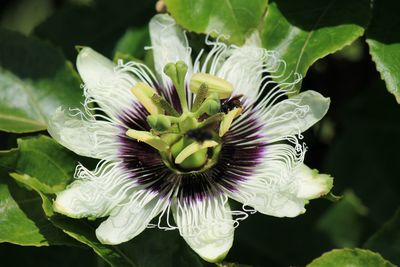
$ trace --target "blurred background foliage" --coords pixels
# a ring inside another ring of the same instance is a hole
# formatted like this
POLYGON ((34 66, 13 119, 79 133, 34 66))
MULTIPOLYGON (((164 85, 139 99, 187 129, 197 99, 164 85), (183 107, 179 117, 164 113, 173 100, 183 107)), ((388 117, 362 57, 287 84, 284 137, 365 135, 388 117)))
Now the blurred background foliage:
MULTIPOLYGON (((213 1, 165 0, 168 9, 180 25, 188 29, 188 37, 195 54, 203 47, 205 35, 214 21, 223 20, 226 24, 219 24, 217 31, 232 35, 228 42, 240 45, 254 29, 260 30, 264 48, 277 50, 288 63, 288 68, 304 75, 301 90, 315 90, 331 98, 331 107, 326 117, 304 135, 309 149, 305 159, 307 164, 335 177, 334 194, 344 196, 340 201, 333 203, 324 199, 312 201, 307 207, 307 214, 291 219, 281 219, 258 214, 252 215, 236 229, 234 244, 226 260, 234 266, 304 266, 322 254, 336 248, 361 248, 377 252, 394 264, 400 265, 400 183, 399 167, 400 131, 400 108, 396 100, 400 94, 400 31, 399 2, 394 0, 376 0, 373 4, 367 0, 348 0, 245 1, 237 0, 213 1)), ((51 196, 71 180, 76 161, 86 162, 90 167, 96 164, 93 160, 78 157, 60 146, 46 136, 46 118, 59 105, 78 106, 82 99, 81 83, 73 65, 76 56, 75 45, 90 46, 110 58, 141 60, 152 66, 152 52, 142 48, 150 45, 147 23, 156 12, 156 1, 106 0, 2 0, 0 4, 0 129, 0 266, 106 266, 110 264, 114 266, 210 266, 195 255, 175 231, 147 230, 132 241, 112 248, 98 243, 92 232, 98 221, 75 220, 52 214, 51 196), (12 121, 11 116, 18 116, 18 120, 12 121)), ((341 261, 360 259, 355 266, 393 266, 378 255, 366 250, 341 250, 332 252, 308 266, 340 266, 341 261)))

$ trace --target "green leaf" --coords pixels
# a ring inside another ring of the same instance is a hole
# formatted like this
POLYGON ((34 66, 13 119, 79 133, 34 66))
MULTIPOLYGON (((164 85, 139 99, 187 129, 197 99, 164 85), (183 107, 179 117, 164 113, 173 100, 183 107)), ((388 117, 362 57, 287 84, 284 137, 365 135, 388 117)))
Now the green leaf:
MULTIPOLYGON (((20 220, 23 225, 18 224, 13 221, 18 219, 15 215, 7 221, 0 225, 0 238, 2 234, 1 227, 2 225, 5 229, 3 234, 10 239, 14 236, 9 237, 10 233, 23 233, 27 232, 35 236, 32 237, 25 235, 22 236, 18 243, 14 241, 13 243, 22 244, 21 242, 27 242, 35 237, 38 244, 48 245, 53 239, 57 240, 57 236, 61 236, 70 242, 62 240, 61 244, 79 244, 76 240, 90 247, 107 262, 112 266, 135 266, 128 257, 118 251, 117 247, 108 246, 101 244, 96 238, 94 234, 94 227, 84 220, 75 220, 54 213, 52 205, 51 195, 42 192, 48 189, 47 185, 41 181, 46 181, 45 177, 35 178, 25 174, 10 173, 14 179, 28 188, 34 190, 36 194, 29 192, 30 197, 35 201, 34 206, 31 202, 27 204, 27 208, 37 208, 37 213, 40 212, 41 218, 34 218, 32 221, 28 220, 20 220), (47 229, 52 230, 45 236, 38 232, 44 227, 34 226, 44 222, 47 229), (8 227, 13 227, 17 226, 21 227, 20 231, 6 231, 8 227)), ((13 211, 23 218, 24 214, 17 208, 13 211)), ((36 243, 30 243, 24 245, 35 245, 36 243)), ((27 191, 23 190, 21 191, 27 194, 27 191)), ((4 240, 9 242, 9 240, 4 240)))
POLYGON ((125 266, 156 267, 162 266, 165 267, 184 267, 188 266, 195 267, 201 267, 205 266, 204 262, 186 245, 184 241, 179 235, 177 231, 169 231, 165 232, 157 229, 152 229, 146 230, 129 242, 116 246, 112 246, 101 244, 97 239, 95 235, 96 222, 91 222, 83 220, 78 220, 65 217, 66 216, 57 215, 50 218, 52 222, 70 236, 92 248, 96 253, 112 266, 125 266))
POLYGON ((144 27, 140 28, 134 28, 128 29, 122 37, 118 41, 115 49, 115 53, 124 55, 128 55, 132 57, 138 59, 144 59, 145 53, 144 47, 150 45, 150 38, 148 30, 148 27, 144 27))
POLYGON ((64 216, 59 215, 55 215, 50 218, 51 222, 56 226, 61 229, 67 234, 78 241, 88 246, 108 263, 112 266, 117 267, 121 267, 136 266, 129 257, 120 251, 117 246, 110 246, 102 244, 98 241, 94 233, 94 227, 88 221, 71 219, 64 216))
POLYGON ((385 82, 389 92, 395 95, 397 102, 400 103, 400 67, 399 63, 400 53, 400 34, 399 30, 400 24, 400 18, 398 15, 400 8, 400 1, 384 0, 380 0, 378 1, 374 1, 373 16, 371 23, 366 33, 370 52, 373 60, 376 64, 377 69, 380 73, 381 77, 385 82))
MULTIPOLYGON (((26 225, 21 225, 21 232, 25 231, 29 233, 36 234, 34 237, 38 239, 45 245, 49 244, 50 240, 54 240, 57 236, 61 236, 69 241, 68 243, 63 240, 62 244, 80 244, 74 240, 76 240, 90 247, 107 262, 112 266, 135 266, 128 257, 122 253, 115 247, 103 245, 97 240, 94 234, 94 228, 86 220, 75 220, 54 213, 52 205, 51 195, 42 192, 50 193, 47 184, 42 182, 46 181, 45 177, 41 177, 37 178, 24 174, 11 173, 10 175, 17 181, 27 187, 26 188, 34 190, 37 194, 34 194, 35 204, 36 209, 41 204, 42 209, 38 209, 41 213, 42 218, 35 218, 33 222, 29 221, 25 222, 26 225), (52 231, 43 236, 36 233, 42 228, 36 229, 28 224, 37 224, 42 221, 46 222, 46 227, 52 231)), ((3 224, 4 227, 9 227, 15 225, 20 225, 15 223, 11 219, 3 224)), ((29 237, 23 236, 20 242, 28 242, 25 240, 30 240, 29 237)), ((10 231, 10 233, 18 233, 18 231, 10 231)), ((30 202, 27 206, 34 207, 30 202)), ((0 237, 1 235, 1 226, 0 228, 0 237)))
POLYGON ((17 140, 18 148, 7 151, 0 151, 0 157, 1 161, 0 166, 7 169, 9 172, 29 175, 33 180, 29 182, 42 193, 54 193, 63 190, 70 180, 72 179, 76 164, 76 160, 74 154, 64 148, 49 137, 38 135, 40 136, 19 139, 17 140))
POLYGON ((42 208, 46 216, 49 217, 53 215, 54 214, 52 206, 52 202, 50 196, 46 195, 41 191, 43 187, 39 180, 26 174, 23 175, 15 173, 10 173, 10 176, 30 190, 32 189, 38 193, 42 201, 42 208))
POLYGON ((201 33, 210 34, 214 37, 221 34, 230 36, 229 42, 240 45, 244 43, 246 37, 253 31, 257 29, 263 15, 267 6, 267 0, 254 0, 250 1, 242 0, 225 0, 221 1, 207 0, 199 0, 195 1, 187 0, 165 0, 168 10, 177 22, 179 24, 190 31, 201 33))
POLYGON ((275 0, 270 3, 265 20, 265 26, 262 32, 262 38, 263 46, 269 50, 274 50, 278 52, 287 65, 286 70, 287 75, 296 72, 304 76, 307 72, 308 68, 317 60, 350 44, 364 33, 364 29, 369 21, 370 13, 370 0, 301 0, 295 1, 275 0))
POLYGON ((361 219, 367 214, 367 209, 352 191, 348 191, 344 193, 343 198, 331 206, 319 220, 317 224, 317 228, 328 235, 332 242, 337 247, 356 247, 359 243, 364 226, 361 219))
MULTIPOLYGON (((0 184, 0 208, 1 212, 0 234, 0 242, 8 242, 21 245, 31 245, 38 246, 49 245, 46 239, 40 232, 39 227, 35 224, 34 220, 40 222, 47 222, 47 219, 41 216, 37 217, 33 220, 30 219, 19 206, 17 202, 13 198, 10 191, 9 186, 2 181, 0 184)), ((40 199, 36 195, 32 195, 29 191, 24 194, 26 195, 19 198, 26 203, 33 203, 29 206, 34 207, 40 199)))
POLYGON ((365 248, 373 250, 378 252, 382 254, 386 258, 390 260, 394 263, 400 265, 400 256, 399 258, 400 252, 400 209, 398 209, 392 218, 383 225, 381 229, 378 230, 375 234, 370 237, 364 245, 365 248))
POLYGON ((16 1, 11 5, 5 5, 5 7, 2 11, 2 17, 0 21, 0 27, 2 27, 20 32, 25 35, 29 35, 35 26, 42 22, 42 21, 52 13, 53 9, 53 5, 51 0, 37 0, 35 1, 24 0, 20 1, 16 1))
POLYGON ((18 149, 16 148, 11 148, 13 149, 0 151, 0 171, 5 170, 11 170, 15 169, 17 160, 18 160, 18 149))
POLYGON ((8 242, 21 245, 38 246, 44 246, 58 244, 78 245, 79 243, 66 235, 49 221, 47 217, 53 215, 52 205, 50 196, 43 193, 54 193, 63 189, 72 177, 76 163, 73 154, 60 146, 51 138, 44 136, 35 136, 37 137, 18 139, 18 148, 13 149, 6 151, 0 151, 0 173, 2 177, 0 184, 0 242, 8 242), (5 172, 11 172, 10 174, 23 188, 15 185, 5 172), (33 188, 39 195, 31 191, 33 188))
POLYGON ((380 255, 371 251, 367 250, 357 249, 336 249, 329 252, 325 253, 314 261, 307 265, 307 267, 394 267, 396 266, 386 260, 380 255))
POLYGON ((0 101, 0 130, 17 133, 40 131, 46 129, 47 120, 52 114, 56 108, 62 105, 70 107, 78 107, 83 98, 79 78, 70 63, 66 61, 62 54, 48 44, 33 38, 29 38, 17 33, 2 29, 0 29, 0 88, 1 92, 0 101))
POLYGON ((41 203, 41 199, 36 193, 28 191, 18 186, 3 174, 0 181, 0 243, 5 242, 27 246, 42 246, 66 244, 75 245, 79 244, 67 236, 62 231, 55 227, 48 220, 42 209, 41 203))

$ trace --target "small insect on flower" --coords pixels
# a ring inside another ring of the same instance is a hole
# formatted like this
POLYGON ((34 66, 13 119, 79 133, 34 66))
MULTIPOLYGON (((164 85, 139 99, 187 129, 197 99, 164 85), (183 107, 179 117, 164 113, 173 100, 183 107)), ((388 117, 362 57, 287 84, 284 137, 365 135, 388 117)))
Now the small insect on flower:
POLYGON ((300 134, 321 119, 327 111, 331 101, 313 90, 294 95, 294 85, 301 80, 298 76, 284 75, 285 63, 273 52, 259 47, 259 38, 255 33, 242 47, 230 46, 218 41, 213 42, 206 38, 206 44, 212 47, 206 55, 203 50, 192 65, 191 51, 183 31, 169 15, 155 15, 149 25, 157 79, 146 66, 138 62, 114 63, 88 47, 82 49, 77 58, 77 68, 84 82, 85 111, 73 111, 68 114, 60 107, 49 122, 48 132, 61 144, 80 155, 101 159, 96 168, 91 171, 79 164, 75 174, 76 180, 65 190, 58 193, 54 205, 56 211, 75 218, 90 217, 107 217, 96 230, 97 239, 106 244, 118 244, 136 237, 158 217, 157 226, 162 229, 177 229, 192 249, 207 261, 214 262, 222 260, 232 246, 235 226, 248 215, 249 209, 231 210, 227 198, 233 199, 264 214, 279 217, 293 217, 303 213, 309 200, 327 194, 332 186, 332 178, 309 168, 303 164, 306 149, 300 134))
POLYGON ((239 95, 235 96, 222 102, 221 109, 222 112, 227 113, 235 108, 242 108, 242 104, 240 100, 243 96, 244 95, 239 95))

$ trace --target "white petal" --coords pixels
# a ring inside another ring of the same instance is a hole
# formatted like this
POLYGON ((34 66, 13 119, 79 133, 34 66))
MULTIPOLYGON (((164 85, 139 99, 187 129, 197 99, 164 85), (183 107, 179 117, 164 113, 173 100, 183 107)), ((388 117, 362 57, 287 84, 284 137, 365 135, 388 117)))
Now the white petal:
POLYGON ((114 71, 115 65, 112 61, 88 47, 84 47, 79 53, 77 59, 77 68, 83 80, 87 86, 92 88, 97 87, 104 78, 111 77, 115 75, 114 71))
POLYGON ((262 119, 265 123, 265 128, 264 133, 271 141, 277 138, 290 135, 298 134, 305 131, 317 122, 322 119, 327 112, 330 104, 330 99, 324 97, 317 92, 309 90, 301 93, 288 99, 284 100, 273 106, 263 115, 262 119))
POLYGON ((252 207, 264 214, 279 217, 294 217, 305 212, 304 205, 309 201, 297 195, 299 188, 300 178, 297 174, 299 169, 302 165, 304 152, 298 151, 290 145, 284 144, 275 144, 268 146, 261 164, 257 166, 253 172, 243 181, 238 184, 237 191, 230 193, 230 197, 244 204, 252 207))
POLYGON ((117 136, 120 130, 117 127, 110 123, 105 121, 96 121, 95 119, 85 120, 78 114, 77 116, 73 117, 66 115, 62 108, 58 108, 49 121, 48 126, 48 131, 53 138, 58 142, 69 149, 80 155, 90 157, 102 159, 106 157, 115 156, 117 152, 117 136))
POLYGON ((101 217, 106 215, 108 210, 108 203, 106 198, 103 198, 97 187, 91 182, 78 181, 73 183, 65 190, 57 194, 57 197, 54 203, 54 210, 59 213, 61 213, 73 218, 80 218, 93 216, 97 217, 101 217))
POLYGON ((101 108, 111 117, 118 120, 119 115, 123 114, 132 108, 136 102, 136 100, 130 90, 136 82, 136 80, 132 75, 117 70, 117 66, 110 60, 88 47, 84 47, 79 53, 77 59, 77 69, 85 84, 85 94, 87 97, 94 98, 101 108))
POLYGON ((306 212, 305 206, 307 202, 302 199, 283 192, 278 192, 263 190, 265 191, 257 190, 253 191, 254 196, 251 200, 244 203, 245 204, 251 206, 261 213, 272 216, 277 217, 295 217, 306 212))
MULTIPOLYGON (((245 204, 252 206, 261 213, 277 217, 294 217, 304 213, 306 211, 304 207, 308 202, 308 200, 320 197, 327 194, 331 189, 333 185, 333 178, 326 174, 318 174, 318 170, 312 170, 303 164, 294 169, 291 175, 288 173, 290 180, 276 187, 277 190, 272 190, 273 186, 269 185, 271 187, 254 184, 254 188, 251 200, 246 202, 245 204)), ((271 168, 270 173, 274 170, 286 168, 278 165, 271 168)), ((281 181, 285 180, 284 177, 281 181)))
MULTIPOLYGON (((261 163, 251 171, 246 172, 247 180, 239 182, 238 192, 229 193, 231 197, 265 214, 280 217, 293 217, 306 212, 304 207, 308 200, 328 193, 333 181, 325 175, 318 175, 303 166, 305 150, 295 135, 305 131, 324 116, 329 106, 329 99, 313 91, 307 91, 281 102, 271 107, 256 107, 247 111, 252 118, 264 122, 250 135, 257 136, 257 140, 253 141, 253 145, 267 143, 265 153, 259 155, 261 163), (283 144, 278 141, 288 141, 289 144, 283 144)), ((232 129, 243 135, 254 128, 246 127, 246 121, 239 118, 232 129)))
POLYGON ((318 170, 314 169, 310 169, 307 165, 302 165, 296 174, 299 180, 299 189, 298 187, 297 197, 307 199, 312 199, 320 197, 329 193, 333 185, 333 179, 330 175, 324 174, 319 174, 318 170))
POLYGON ((150 35, 152 44, 155 67, 156 72, 162 80, 165 86, 168 84, 167 82, 169 78, 164 74, 163 70, 166 64, 170 63, 174 63, 179 60, 185 61, 191 71, 192 65, 190 55, 190 48, 183 30, 176 23, 172 17, 166 14, 159 14, 154 16, 150 22, 149 27, 150 35))
POLYGON ((128 241, 138 235, 145 229, 152 219, 160 213, 165 206, 166 201, 158 199, 157 194, 155 193, 148 193, 144 191, 139 191, 134 194, 129 202, 115 208, 111 213, 110 217, 99 226, 96 231, 96 235, 101 243, 115 245, 128 241))
POLYGON ((189 203, 185 202, 179 202, 173 213, 181 235, 193 250, 201 256, 204 260, 211 262, 217 262, 223 259, 229 251, 232 245, 234 232, 233 222, 231 212, 228 204, 224 200, 218 199, 208 199, 206 200, 195 200, 189 203))
POLYGON ((234 88, 232 95, 238 95, 243 94, 246 100, 253 104, 256 101, 259 90, 261 86, 262 76, 264 65, 264 59, 265 49, 260 48, 248 45, 242 47, 233 49, 232 53, 222 66, 217 73, 217 75, 233 84, 234 88))
POLYGON ((100 163, 98 168, 93 172, 88 170, 81 165, 78 165, 75 177, 80 180, 78 180, 69 185, 67 189, 61 192, 57 193, 57 197, 54 203, 54 211, 70 216, 68 217, 78 218, 94 216, 95 217, 102 217, 108 215, 113 208, 127 197, 126 192, 127 188, 131 187, 132 183, 127 183, 127 175, 121 171, 119 165, 116 163, 108 164, 104 163, 100 163))

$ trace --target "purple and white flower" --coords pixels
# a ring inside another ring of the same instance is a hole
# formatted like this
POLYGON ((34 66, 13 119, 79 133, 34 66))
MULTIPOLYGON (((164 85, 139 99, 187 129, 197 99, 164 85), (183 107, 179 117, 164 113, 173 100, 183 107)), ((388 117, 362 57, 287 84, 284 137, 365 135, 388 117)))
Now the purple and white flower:
POLYGON ((301 141, 301 133, 320 120, 327 112, 330 101, 315 91, 307 91, 288 97, 301 77, 284 75, 285 62, 279 59, 276 53, 260 48, 259 35, 253 34, 242 47, 230 46, 218 41, 205 40, 210 47, 209 52, 202 51, 192 65, 191 52, 184 32, 169 15, 155 15, 149 26, 157 78, 145 65, 137 62, 113 62, 87 47, 80 51, 77 60, 77 68, 84 82, 85 110, 65 112, 61 107, 57 110, 49 123, 48 131, 58 142, 79 155, 101 159, 95 170, 90 170, 79 164, 75 174, 76 180, 65 190, 57 194, 54 206, 56 211, 75 218, 92 217, 108 217, 96 230, 97 239, 106 244, 118 244, 132 239, 148 227, 157 225, 160 229, 177 229, 192 249, 207 261, 219 261, 227 254, 233 243, 234 230, 240 220, 246 217, 249 209, 277 217, 293 217, 303 213, 309 200, 327 194, 332 186, 332 178, 309 168, 303 164, 306 147, 301 141), (228 203, 229 198, 243 203, 244 210, 231 210, 228 203))

